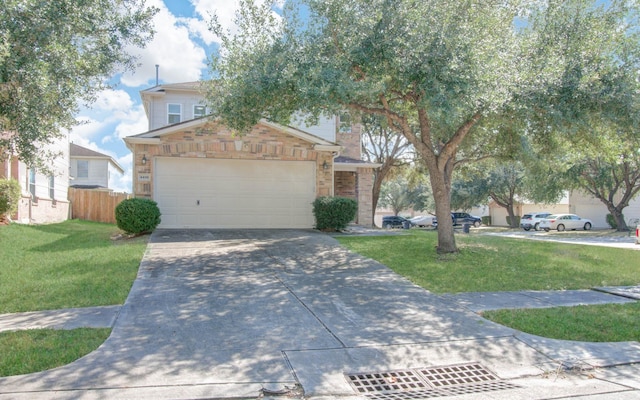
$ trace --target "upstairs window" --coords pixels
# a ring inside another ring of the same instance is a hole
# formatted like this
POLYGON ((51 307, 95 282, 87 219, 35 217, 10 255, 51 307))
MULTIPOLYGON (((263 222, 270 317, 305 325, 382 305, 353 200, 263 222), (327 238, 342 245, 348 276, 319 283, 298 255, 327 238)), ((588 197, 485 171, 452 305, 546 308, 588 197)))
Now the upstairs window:
POLYGON ((344 133, 350 133, 352 130, 352 122, 351 117, 349 113, 341 113, 339 116, 339 132, 344 133))
POLYGON ((193 115, 194 119, 204 117, 206 114, 206 106, 200 105, 194 105, 193 108, 193 115))
POLYGON ((168 113, 168 124, 175 124, 181 122, 182 118, 182 105, 180 104, 169 104, 167 105, 168 113))
POLYGON ((88 178, 89 176, 89 161, 87 160, 78 160, 77 163, 77 178, 88 178))

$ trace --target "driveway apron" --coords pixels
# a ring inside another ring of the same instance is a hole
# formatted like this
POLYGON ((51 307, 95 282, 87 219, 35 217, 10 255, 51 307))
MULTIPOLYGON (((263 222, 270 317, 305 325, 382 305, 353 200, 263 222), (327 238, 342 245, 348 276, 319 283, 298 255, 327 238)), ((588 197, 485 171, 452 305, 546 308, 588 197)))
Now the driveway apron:
POLYGON ((257 397, 261 389, 282 390, 300 385, 307 395, 355 395, 344 374, 477 362, 506 380, 535 375, 558 366, 518 337, 516 332, 483 319, 470 311, 418 287, 376 262, 347 251, 329 236, 313 231, 285 230, 158 230, 152 236, 132 290, 118 317, 111 336, 98 350, 69 365, 46 372, 0 379, 0 399, 65 399, 194 398, 257 397))

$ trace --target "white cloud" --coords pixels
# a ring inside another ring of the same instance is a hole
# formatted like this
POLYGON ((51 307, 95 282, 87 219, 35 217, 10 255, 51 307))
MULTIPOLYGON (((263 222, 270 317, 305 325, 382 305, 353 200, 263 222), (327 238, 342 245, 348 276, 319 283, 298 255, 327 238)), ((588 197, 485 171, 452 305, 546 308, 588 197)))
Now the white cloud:
POLYGON ((85 116, 81 116, 76 119, 81 123, 73 127, 70 133, 70 137, 73 139, 88 139, 95 136, 104 129, 108 124, 104 121, 99 121, 95 119, 85 116))
POLYGON ((96 101, 92 106, 92 108, 83 110, 76 119, 82 123, 71 130, 71 138, 79 140, 85 139, 90 140, 102 136, 101 143, 106 143, 118 140, 124 137, 144 132, 148 129, 148 121, 142 104, 138 103, 136 104, 128 93, 122 90, 103 90, 98 96, 96 101))
POLYGON ((128 72, 122 75, 121 82, 125 85, 132 87, 137 87, 155 82, 155 64, 160 65, 160 77, 163 82, 178 82, 195 81, 200 79, 202 71, 206 66, 206 57, 205 50, 199 46, 191 39, 189 29, 184 23, 183 19, 176 18, 167 8, 161 0, 154 0, 149 3, 157 7, 161 10, 155 15, 153 23, 156 29, 153 40, 143 49, 133 48, 129 51, 138 56, 138 61, 141 65, 134 73, 128 72))

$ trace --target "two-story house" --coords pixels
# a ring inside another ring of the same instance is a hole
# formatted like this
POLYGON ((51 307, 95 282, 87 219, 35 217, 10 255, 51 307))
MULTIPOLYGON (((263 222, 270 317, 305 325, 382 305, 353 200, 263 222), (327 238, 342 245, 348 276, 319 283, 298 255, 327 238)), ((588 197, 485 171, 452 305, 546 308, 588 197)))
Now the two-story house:
POLYGON ((307 126, 302 122, 287 127, 263 119, 249 133, 238 135, 208 116, 198 82, 158 85, 140 92, 149 122, 149 132, 124 138, 125 142, 133 154, 133 191, 135 196, 149 198, 157 202, 162 214, 161 228, 313 228, 312 202, 319 196, 342 196, 356 199, 359 207, 356 222, 367 227, 373 225, 372 200, 373 169, 380 165, 366 163, 360 159, 360 131, 358 125, 340 124, 340 117, 323 118, 314 126, 307 126))
POLYGON ((109 189, 109 181, 112 174, 117 173, 123 174, 124 170, 111 156, 71 143, 69 151, 70 159, 70 186, 75 188, 92 189, 109 189))
POLYGON ((16 180, 20 183, 22 195, 19 201, 17 212, 11 216, 12 220, 21 223, 27 223, 39 224, 60 222, 68 219, 69 211, 68 191, 69 175, 69 142, 66 136, 49 145, 45 149, 58 156, 48 161, 50 172, 44 173, 34 168, 30 168, 15 155, 7 153, 0 163, 0 178, 7 179, 11 178, 16 180))

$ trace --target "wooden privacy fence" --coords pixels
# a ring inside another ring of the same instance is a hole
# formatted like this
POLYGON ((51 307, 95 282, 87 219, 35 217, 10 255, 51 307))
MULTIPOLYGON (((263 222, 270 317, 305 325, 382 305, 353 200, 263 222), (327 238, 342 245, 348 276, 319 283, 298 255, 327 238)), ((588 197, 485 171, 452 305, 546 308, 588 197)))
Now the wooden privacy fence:
POLYGON ((71 218, 108 223, 116 223, 115 216, 115 208, 120 202, 134 196, 128 193, 116 193, 108 190, 90 189, 69 188, 69 193, 68 197, 71 204, 71 218))

